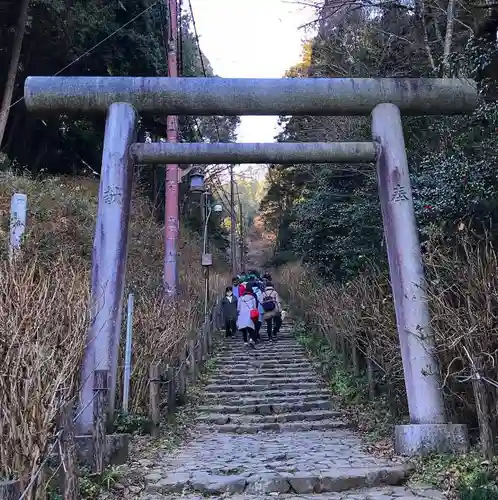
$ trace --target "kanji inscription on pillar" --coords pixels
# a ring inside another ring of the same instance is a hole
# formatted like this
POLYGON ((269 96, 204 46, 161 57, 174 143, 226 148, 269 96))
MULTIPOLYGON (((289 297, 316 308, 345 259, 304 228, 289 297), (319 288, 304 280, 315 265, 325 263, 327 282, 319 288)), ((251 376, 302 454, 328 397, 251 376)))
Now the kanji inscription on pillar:
POLYGON ((391 198, 391 201, 394 202, 408 201, 409 199, 407 191, 407 189, 399 183, 394 186, 393 191, 391 198))
POLYGON ((167 221, 167 228, 171 230, 177 231, 179 227, 179 222, 176 218, 172 216, 168 216, 167 221))
POLYGON ((103 197, 104 203, 109 204, 122 204, 122 198, 123 194, 121 188, 117 186, 109 186, 104 190, 103 197))

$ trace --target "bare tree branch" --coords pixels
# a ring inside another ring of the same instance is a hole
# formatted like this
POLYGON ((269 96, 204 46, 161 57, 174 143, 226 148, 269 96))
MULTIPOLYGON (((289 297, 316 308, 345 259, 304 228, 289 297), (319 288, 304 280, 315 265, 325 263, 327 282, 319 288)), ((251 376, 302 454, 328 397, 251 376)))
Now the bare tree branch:
POLYGON ((448 76, 449 72, 449 58, 451 50, 453 36, 454 22, 456 7, 456 0, 449 0, 447 10, 447 18, 445 40, 444 44, 443 61, 443 75, 444 77, 448 76))

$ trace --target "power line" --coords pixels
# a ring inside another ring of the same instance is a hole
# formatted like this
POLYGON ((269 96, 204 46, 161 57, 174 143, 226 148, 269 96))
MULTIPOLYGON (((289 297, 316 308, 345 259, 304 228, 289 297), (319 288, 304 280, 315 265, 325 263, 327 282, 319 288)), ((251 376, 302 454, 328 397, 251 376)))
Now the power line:
MULTIPOLYGON (((217 177, 212 178, 217 182, 218 186, 213 186, 218 194, 223 205, 226 211, 230 211, 227 207, 229 204, 229 197, 220 181, 217 177)), ((197 134, 199 142, 204 142, 204 139, 199 122, 196 116, 191 117, 195 124, 196 129, 193 128, 188 116, 187 118, 187 123, 195 137, 197 134)))
MULTIPOLYGON (((154 7, 161 1, 158 0, 152 4, 148 7, 144 9, 130 20, 115 30, 109 35, 104 38, 85 52, 58 71, 52 76, 57 76, 76 63, 88 55, 104 43, 131 24, 154 7)), ((9 110, 16 105, 24 100, 24 95, 17 100, 8 107, 6 111, 9 110)))
MULTIPOLYGON (((76 63, 88 55, 111 38, 131 24, 158 4, 161 0, 158 0, 152 4, 148 7, 144 9, 130 20, 115 30, 109 35, 104 38, 85 52, 72 61, 54 74, 53 76, 57 76, 76 63)), ((11 104, 4 112, 8 112, 12 108, 24 100, 25 96, 23 96, 11 104)), ((85 165, 88 167, 90 166, 80 157, 76 154, 85 165)), ((6 145, 0 151, 4 151, 7 146, 7 142, 6 145)), ((47 125, 43 120, 42 122, 46 127, 47 125)), ((96 174, 91 167, 90 168, 94 174, 96 174)))
MULTIPOLYGON (((202 52, 200 46, 198 32, 192 5, 191 0, 188 0, 188 2, 193 29, 200 61, 202 70, 204 77, 207 77, 207 73, 202 52)), ((226 202, 229 200, 229 196, 222 184, 216 176, 217 183, 226 202)), ((219 128, 218 123, 215 116, 211 117, 217 134, 218 142, 221 142, 221 136, 219 128)), ((200 127, 196 118, 196 124, 200 134, 200 127)), ((229 168, 225 166, 225 170, 229 168)))
POLYGON ((244 220, 242 208, 242 204, 240 198, 240 194, 239 187, 238 183, 235 183, 237 190, 238 205, 239 209, 240 225, 240 248, 241 268, 245 270, 245 235, 244 220))
MULTIPOLYGON (((230 211, 226 206, 230 204, 229 201, 228 195, 224 189, 220 181, 217 177, 214 177, 218 185, 218 186, 213 185, 213 187, 217 193, 223 206, 226 211, 230 211)), ((195 123, 196 129, 195 131, 187 115, 187 124, 194 136, 194 138, 197 134, 199 142, 204 142, 204 138, 198 121, 196 117, 191 117, 195 123)))
MULTIPOLYGON (((230 205, 229 196, 218 177, 219 174, 224 170, 228 170, 229 167, 225 165, 221 169, 216 172, 213 172, 208 178, 212 183, 216 181, 216 185, 212 184, 213 188, 217 193, 224 208, 229 212, 232 210, 227 208, 227 204, 230 205)), ((188 0, 189 9, 198 53, 202 71, 204 77, 207 77, 207 73, 201 48, 198 33, 197 26, 191 0, 188 0)), ((199 137, 200 142, 204 142, 204 138, 201 129, 198 118, 194 116, 192 118, 195 124, 198 137, 199 137)), ((221 142, 221 136, 217 120, 214 115, 212 118, 218 140, 218 142, 221 142)), ((188 125, 195 136, 195 131, 191 125, 188 117, 186 117, 188 125)), ((183 41, 183 37, 180 37, 180 45, 183 41)))
MULTIPOLYGON (((205 67, 203 55, 201 50, 195 17, 193 11, 191 0, 188 0, 189 8, 193 26, 195 39, 196 39, 196 43, 198 51, 202 69, 204 77, 207 77, 207 73, 205 67)), ((212 117, 218 138, 218 142, 221 142, 220 136, 220 132, 219 130, 217 121, 215 116, 212 117)))
MULTIPOLYGON (((98 42, 89 49, 56 72, 53 76, 57 76, 87 56, 110 39, 121 31, 126 28, 142 16, 160 4, 161 0, 157 0, 152 4, 144 9, 138 14, 98 42)), ((193 25, 195 38, 204 77, 207 77, 207 74, 201 49, 200 48, 199 38, 191 1, 189 0, 189 8, 193 25)), ((229 211, 225 202, 228 202, 228 195, 219 179, 215 177, 218 186, 213 186, 220 196, 220 200, 226 211, 229 211)), ((179 24, 179 32, 180 52, 181 56, 179 60, 180 67, 183 66, 183 35, 181 21, 179 24)), ((218 142, 222 142, 219 128, 216 117, 212 116, 213 122, 217 134, 218 142)), ((193 116, 201 142, 205 142, 197 118, 193 116)), ((24 95, 11 104, 5 111, 6 112, 24 100, 24 95)), ((225 165, 223 169, 215 174, 218 175, 221 171, 229 169, 225 165)), ((180 0, 180 8, 179 12, 181 13, 182 0, 180 0)), ((160 14, 164 15, 163 10, 160 14)))

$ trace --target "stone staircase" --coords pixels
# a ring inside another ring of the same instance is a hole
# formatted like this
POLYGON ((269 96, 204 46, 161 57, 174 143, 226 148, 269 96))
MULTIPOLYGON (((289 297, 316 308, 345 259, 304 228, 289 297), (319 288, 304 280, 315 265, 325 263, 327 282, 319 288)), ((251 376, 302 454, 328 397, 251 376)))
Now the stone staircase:
POLYGON ((236 498, 272 498, 277 495, 286 498, 305 495, 317 499, 336 499, 345 498, 386 500, 390 499, 443 498, 439 492, 421 488, 415 491, 400 485, 405 481, 408 470, 404 464, 376 458, 363 451, 360 439, 349 429, 340 412, 334 409, 325 385, 316 374, 304 351, 290 334, 289 328, 284 327, 277 342, 259 344, 254 350, 244 346, 240 338, 227 341, 217 356, 217 368, 204 389, 203 403, 200 408, 195 438, 172 456, 165 452, 146 477, 146 490, 148 500, 180 497, 192 499, 210 495, 236 498))

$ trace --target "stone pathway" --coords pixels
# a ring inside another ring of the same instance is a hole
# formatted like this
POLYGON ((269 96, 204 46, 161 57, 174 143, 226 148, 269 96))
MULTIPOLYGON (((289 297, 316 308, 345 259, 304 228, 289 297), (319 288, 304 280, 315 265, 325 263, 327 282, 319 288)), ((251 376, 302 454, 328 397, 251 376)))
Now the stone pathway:
POLYGON ((255 350, 245 347, 240 339, 229 340, 217 356, 217 369, 205 388, 204 404, 200 408, 194 439, 173 454, 166 451, 147 470, 146 489, 141 499, 158 500, 180 496, 189 500, 198 499, 208 495, 228 497, 233 499, 282 497, 286 498, 379 500, 428 498, 442 499, 441 492, 420 488, 415 491, 402 485, 407 477, 407 469, 403 464, 377 458, 364 452, 360 438, 350 430, 338 411, 333 410, 328 391, 315 373, 303 350, 292 337, 288 328, 284 328, 277 342, 259 344, 255 350))

